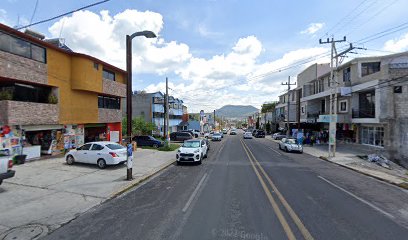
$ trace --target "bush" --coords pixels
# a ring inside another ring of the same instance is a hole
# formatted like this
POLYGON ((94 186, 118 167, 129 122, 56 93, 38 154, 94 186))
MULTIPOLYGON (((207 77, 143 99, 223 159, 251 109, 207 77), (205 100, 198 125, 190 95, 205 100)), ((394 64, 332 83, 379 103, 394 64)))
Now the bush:
POLYGON ((13 96, 12 92, 7 90, 1 90, 0 93, 0 100, 12 100, 13 96))
POLYGON ((58 99, 56 95, 52 94, 50 95, 49 95, 48 99, 48 103, 53 104, 57 104, 58 103, 58 99))

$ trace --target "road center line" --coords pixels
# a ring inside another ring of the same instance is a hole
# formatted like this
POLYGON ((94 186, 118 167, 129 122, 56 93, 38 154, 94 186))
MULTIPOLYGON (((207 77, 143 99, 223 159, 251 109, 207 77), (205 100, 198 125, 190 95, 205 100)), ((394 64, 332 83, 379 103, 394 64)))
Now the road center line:
POLYGON ((314 239, 310 233, 304 225, 300 219, 283 196, 275 185, 270 178, 253 154, 249 147, 245 144, 246 147, 257 165, 264 176, 267 180, 270 185, 289 214, 292 219, 293 220, 305 239, 309 240, 313 240, 314 239))
POLYGON ((259 172, 256 168, 254 163, 251 157, 246 148, 247 148, 243 141, 240 139, 242 145, 247 155, 252 167, 260 182, 273 208, 275 213, 285 232, 288 238, 288 239, 293 240, 291 239, 296 239, 291 229, 284 216, 279 208, 278 204, 277 204, 272 195, 272 194, 266 185, 259 172))
POLYGON ((191 203, 197 194, 200 188, 208 174, 206 172, 196 187, 189 199, 182 210, 182 212, 186 212, 187 210, 191 204, 191 203))
POLYGON ((363 199, 348 191, 332 182, 321 176, 318 176, 318 178, 322 179, 322 180, 331 185, 344 192, 358 200, 367 205, 378 211, 383 214, 392 219, 395 219, 395 217, 389 213, 381 209, 369 202, 363 199))

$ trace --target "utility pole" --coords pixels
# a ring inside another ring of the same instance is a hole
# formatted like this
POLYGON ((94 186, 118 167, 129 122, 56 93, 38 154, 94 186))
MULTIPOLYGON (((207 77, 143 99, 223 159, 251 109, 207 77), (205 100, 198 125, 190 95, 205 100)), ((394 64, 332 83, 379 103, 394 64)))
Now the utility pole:
POLYGON ((216 117, 215 113, 216 111, 214 109, 214 121, 213 119, 214 123, 214 127, 216 130, 216 124, 215 115, 216 117))
POLYGON ((290 109, 290 86, 292 85, 296 85, 296 81, 295 83, 291 83, 290 80, 290 76, 288 76, 288 82, 284 83, 281 83, 281 85, 287 85, 288 87, 288 92, 287 97, 288 95, 287 110, 287 136, 290 136, 290 127, 289 123, 290 109))
POLYGON ((169 131, 170 133, 169 128, 169 103, 168 86, 168 79, 166 76, 166 95, 165 99, 166 109, 165 117, 166 127, 166 137, 168 143, 170 140, 169 131))
POLYGON ((331 44, 331 62, 330 85, 330 100, 329 105, 330 115, 329 132, 329 136, 328 157, 335 157, 336 149, 336 142, 337 120, 337 100, 338 84, 339 86, 338 79, 338 66, 339 62, 338 58, 342 56, 348 52, 354 49, 353 45, 350 42, 350 47, 342 52, 337 54, 336 43, 339 42, 346 42, 346 35, 340 40, 334 40, 334 38, 328 39, 324 42, 320 38, 319 41, 320 44, 331 44))

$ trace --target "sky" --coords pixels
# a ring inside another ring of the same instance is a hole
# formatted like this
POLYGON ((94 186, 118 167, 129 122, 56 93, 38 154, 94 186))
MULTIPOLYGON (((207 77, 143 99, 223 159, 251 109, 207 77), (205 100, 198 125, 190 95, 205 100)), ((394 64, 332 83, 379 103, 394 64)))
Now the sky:
MULTIPOLYGON (((228 104, 239 105, 252 105, 260 109, 262 103, 278 100, 278 96, 284 93, 286 88, 281 83, 286 82, 289 76, 296 82, 296 75, 312 64, 329 62, 330 48, 329 44, 319 44, 320 37, 324 40, 328 38, 341 39, 346 36, 347 42, 337 44, 338 49, 347 48, 350 43, 368 50, 355 50, 344 59, 345 62, 357 57, 391 54, 408 50, 408 25, 406 15, 408 0, 352 0, 334 1, 312 0, 305 1, 285 0, 111 0, 105 3, 44 23, 30 27, 49 38, 64 38, 67 46, 75 51, 93 56, 125 70, 125 36, 138 31, 151 30, 159 37, 152 39, 137 36, 133 41, 133 90, 144 90, 148 92, 165 91, 165 78, 169 79, 170 94, 183 100, 190 112, 197 112, 202 109, 209 112, 228 104)), ((0 22, 12 27, 23 26, 56 16, 99 1, 100 0, 0 0, 0 22)))

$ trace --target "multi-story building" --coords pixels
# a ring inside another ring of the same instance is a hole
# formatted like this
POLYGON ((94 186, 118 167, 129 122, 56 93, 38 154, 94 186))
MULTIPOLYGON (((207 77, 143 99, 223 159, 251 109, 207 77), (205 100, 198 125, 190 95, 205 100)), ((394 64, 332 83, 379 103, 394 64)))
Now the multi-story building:
POLYGON ((383 56, 358 58, 339 66, 335 74, 337 81, 337 87, 330 80, 329 68, 323 67, 321 73, 315 74, 317 65, 313 65, 298 75, 298 81, 302 94, 300 101, 300 122, 313 124, 321 129, 329 129, 327 116, 330 111, 330 93, 332 89, 337 89, 337 139, 343 139, 362 144, 374 146, 385 150, 389 158, 408 166, 408 136, 406 130, 408 126, 408 52, 383 56))
MULTIPOLYGON (((76 146, 86 141, 97 140, 107 140, 120 141, 122 117, 120 107, 121 99, 126 96, 126 72, 94 57, 79 53, 73 52, 58 40, 48 41, 41 35, 31 31, 21 32, 0 24, 0 125, 13 129, 14 136, 25 135, 25 151, 31 151, 38 153, 38 147, 44 152, 49 153, 59 148, 76 146)), ((10 135, 4 134, 0 139, 5 144, 0 144, 0 148, 13 147, 7 139, 10 135)))
POLYGON ((289 122, 290 128, 292 129, 295 127, 296 119, 296 113, 297 93, 295 90, 291 90, 289 93, 285 93, 279 96, 279 102, 276 104, 275 109, 276 122, 278 127, 278 130, 282 131, 288 128, 287 123, 289 122), (289 102, 289 111, 288 110, 288 100, 289 102), (288 120, 289 117, 289 121, 288 120))
MULTIPOLYGON (((139 92, 135 92, 132 97, 132 117, 144 117, 145 121, 154 123, 157 127, 157 133, 163 136, 164 126, 164 94, 160 92, 151 93, 139 92)), ((187 108, 183 105, 183 101, 179 99, 169 96, 169 131, 173 132, 177 131, 177 127, 182 120, 183 112, 183 107, 186 112, 187 108)))

